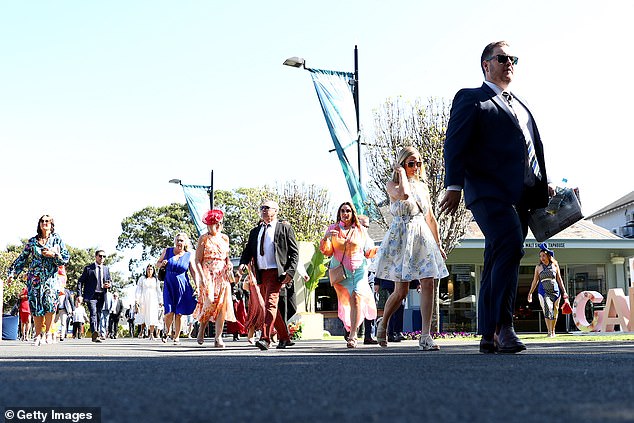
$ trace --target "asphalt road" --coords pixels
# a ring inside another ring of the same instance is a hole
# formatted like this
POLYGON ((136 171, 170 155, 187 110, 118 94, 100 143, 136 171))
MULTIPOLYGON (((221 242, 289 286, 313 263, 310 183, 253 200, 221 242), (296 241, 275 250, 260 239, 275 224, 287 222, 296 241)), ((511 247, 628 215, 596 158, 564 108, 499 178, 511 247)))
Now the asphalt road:
POLYGON ((589 342, 531 343, 527 351, 517 355, 484 355, 477 353, 477 342, 441 342, 442 350, 438 352, 418 352, 414 340, 391 345, 385 350, 375 346, 361 346, 355 350, 346 349, 343 341, 301 341, 289 349, 262 352, 243 341, 226 341, 227 349, 213 349, 210 343, 200 347, 192 340, 184 340, 179 346, 135 339, 109 340, 100 345, 83 339, 36 347, 16 341, 1 341, 0 346, 0 406, 30 406, 101 407, 102 422, 427 422, 617 422, 634 421, 634 342, 589 342))

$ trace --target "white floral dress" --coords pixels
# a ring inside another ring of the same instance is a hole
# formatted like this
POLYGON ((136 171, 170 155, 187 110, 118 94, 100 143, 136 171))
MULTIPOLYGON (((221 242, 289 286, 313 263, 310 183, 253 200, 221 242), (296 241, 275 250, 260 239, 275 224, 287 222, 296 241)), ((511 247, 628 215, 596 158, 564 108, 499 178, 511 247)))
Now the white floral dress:
POLYGON ((412 195, 406 200, 398 200, 390 203, 390 212, 393 216, 393 220, 382 242, 376 257, 370 269, 374 271, 377 278, 393 281, 409 281, 427 278, 441 279, 449 275, 438 246, 428 225, 425 218, 431 206, 427 187, 421 182, 411 181, 410 186, 412 195))

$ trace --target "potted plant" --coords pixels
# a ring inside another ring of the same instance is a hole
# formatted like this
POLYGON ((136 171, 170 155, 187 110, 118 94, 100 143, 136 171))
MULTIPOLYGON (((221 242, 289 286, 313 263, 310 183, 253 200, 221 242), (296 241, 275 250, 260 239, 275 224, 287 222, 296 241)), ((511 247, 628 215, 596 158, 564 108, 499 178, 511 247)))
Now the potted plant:
POLYGON ((314 307, 313 294, 321 279, 326 273, 329 259, 324 256, 319 249, 319 243, 312 244, 306 243, 308 247, 313 249, 313 254, 306 270, 308 276, 308 280, 303 280, 304 284, 303 290, 304 298, 305 312, 297 312, 289 321, 289 327, 296 339, 322 339, 323 335, 324 322, 322 313, 314 313, 314 307))
POLYGON ((2 330, 2 338, 12 340, 17 339, 18 328, 19 324, 19 316, 9 314, 18 301, 19 297, 24 286, 24 275, 15 279, 8 285, 5 278, 9 267, 18 255, 18 252, 2 252, 0 255, 0 280, 1 284, 0 291, 2 291, 2 321, 0 329, 2 330))

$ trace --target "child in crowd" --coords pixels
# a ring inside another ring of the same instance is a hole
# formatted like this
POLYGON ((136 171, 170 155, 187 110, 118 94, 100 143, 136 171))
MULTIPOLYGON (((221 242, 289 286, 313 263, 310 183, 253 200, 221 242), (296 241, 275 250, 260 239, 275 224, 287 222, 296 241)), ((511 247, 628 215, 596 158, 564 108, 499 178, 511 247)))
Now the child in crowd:
POLYGON ((73 338, 77 339, 81 339, 83 335, 83 326, 87 319, 87 317, 84 306, 82 304, 83 299, 81 296, 77 296, 75 300, 75 308, 73 312, 73 338))

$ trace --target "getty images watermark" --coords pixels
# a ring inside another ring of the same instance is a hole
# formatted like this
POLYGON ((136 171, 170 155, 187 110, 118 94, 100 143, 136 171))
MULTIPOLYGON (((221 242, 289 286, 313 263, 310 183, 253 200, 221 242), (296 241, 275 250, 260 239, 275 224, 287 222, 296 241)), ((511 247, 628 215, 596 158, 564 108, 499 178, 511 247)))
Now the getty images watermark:
POLYGON ((78 423, 82 422, 101 423, 101 407, 5 407, 4 415, 6 423, 10 423, 39 422, 44 423, 48 422, 59 423, 78 423))

